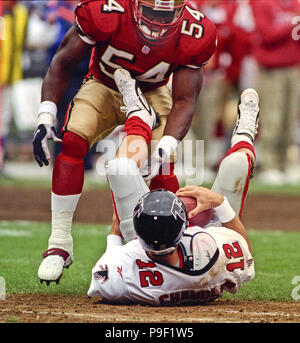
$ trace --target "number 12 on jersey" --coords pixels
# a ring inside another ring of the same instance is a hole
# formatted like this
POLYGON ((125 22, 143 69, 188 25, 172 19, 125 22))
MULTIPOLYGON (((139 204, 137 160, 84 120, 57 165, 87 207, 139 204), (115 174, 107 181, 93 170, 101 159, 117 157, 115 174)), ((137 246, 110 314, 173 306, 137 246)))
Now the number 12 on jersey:
MULTIPOLYGON (((164 282, 163 277, 161 273, 159 271, 155 270, 154 271, 150 270, 140 270, 139 273, 140 283, 141 287, 149 287, 150 285, 155 286, 159 286, 164 282)), ((155 268, 156 264, 152 261, 148 262, 144 262, 137 258, 136 262, 138 266, 139 269, 150 268, 155 268)))
POLYGON ((239 261, 235 262, 229 263, 226 265, 226 269, 231 272, 232 272, 236 269, 239 269, 244 270, 244 263, 243 252, 241 247, 238 241, 237 241, 230 244, 223 244, 223 249, 227 258, 230 259, 241 258, 239 261))

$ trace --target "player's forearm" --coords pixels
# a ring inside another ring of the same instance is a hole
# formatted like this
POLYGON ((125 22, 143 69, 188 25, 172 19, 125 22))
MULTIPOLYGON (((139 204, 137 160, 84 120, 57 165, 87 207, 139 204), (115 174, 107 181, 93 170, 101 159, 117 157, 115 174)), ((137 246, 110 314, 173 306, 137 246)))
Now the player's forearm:
POLYGON ((51 101, 58 105, 65 92, 67 88, 72 74, 72 70, 65 69, 63 64, 58 63, 51 65, 44 79, 42 90, 42 94, 41 101, 51 101))
POLYGON ((188 100, 182 99, 184 100, 179 100, 175 102, 171 111, 169 115, 168 120, 165 127, 164 135, 174 136, 173 137, 180 141, 185 137, 191 125, 194 112, 194 103, 192 103, 188 100))
POLYGON ((183 67, 176 71, 173 76, 172 92, 173 96, 173 106, 169 115, 164 132, 164 135, 172 136, 181 141, 187 133, 191 125, 196 103, 198 97, 202 86, 203 74, 201 69, 194 69, 187 67, 183 67))
POLYGON ((217 195, 218 193, 213 192, 215 195, 216 202, 217 206, 214 206, 216 216, 217 216, 223 227, 225 227, 237 232, 238 233, 245 239, 248 245, 249 249, 249 250, 252 254, 252 249, 249 240, 248 235, 244 226, 240 220, 236 215, 226 197, 224 197, 218 198, 217 195), (223 202, 221 199, 223 198, 223 202))
POLYGON ((241 222, 239 218, 236 215, 232 220, 226 223, 222 223, 223 226, 230 229, 235 231, 241 235, 246 241, 248 245, 250 253, 252 254, 252 248, 249 239, 248 235, 244 226, 241 222))

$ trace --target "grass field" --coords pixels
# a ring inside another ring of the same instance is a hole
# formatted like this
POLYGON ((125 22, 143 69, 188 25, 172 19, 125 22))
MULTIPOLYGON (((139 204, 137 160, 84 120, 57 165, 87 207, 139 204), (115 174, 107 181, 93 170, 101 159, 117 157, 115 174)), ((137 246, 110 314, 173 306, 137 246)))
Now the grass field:
MULTIPOLYGON (((13 293, 76 294, 86 294, 89 286, 92 268, 105 249, 107 233, 110 227, 93 225, 73 224, 73 234, 75 250, 74 263, 64 274, 59 286, 52 284, 48 287, 44 284, 40 284, 37 274, 42 252, 46 249, 50 231, 50 223, 20 222, 0 221, 0 274, 5 280, 7 294, 13 293)), ((296 286, 292 284, 292 279, 299 274, 299 249, 300 233, 294 232, 266 231, 256 231, 252 229, 248 232, 253 246, 256 270, 256 276, 254 280, 242 286, 241 290, 234 296, 227 294, 223 296, 227 298, 287 301, 292 301, 292 290, 296 286)))
MULTIPOLYGON (((272 186, 260 183, 253 179, 250 184, 249 190, 249 194, 260 194, 277 195, 281 195, 300 196, 300 185, 291 185, 287 184, 279 186, 272 186)), ((0 184, 2 188, 9 187, 16 187, 28 189, 35 189, 42 188, 51 189, 51 177, 34 179, 32 178, 18 178, 10 177, 8 178, 0 176, 0 184)), ((97 188, 104 189, 109 189, 105 178, 99 178, 99 180, 92 178, 86 177, 84 184, 84 189, 88 190, 97 188)), ((211 188, 212 184, 205 183, 201 185, 208 188, 211 188)), ((186 186, 183 182, 180 186, 186 186)))

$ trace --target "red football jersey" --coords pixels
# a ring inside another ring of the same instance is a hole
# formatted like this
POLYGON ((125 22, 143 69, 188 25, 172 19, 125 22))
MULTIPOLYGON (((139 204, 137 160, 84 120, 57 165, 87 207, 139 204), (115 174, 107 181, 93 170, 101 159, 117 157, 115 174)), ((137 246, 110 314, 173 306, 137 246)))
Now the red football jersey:
POLYGON ((200 12, 188 5, 184 10, 182 19, 176 34, 169 40, 167 35, 163 42, 153 44, 143 38, 138 31, 133 15, 131 1, 125 0, 85 0, 78 5, 75 11, 76 18, 75 25, 80 36, 88 43, 94 45, 90 63, 90 71, 95 77, 110 88, 116 89, 113 74, 116 69, 122 67, 131 72, 138 79, 142 91, 148 91, 163 85, 167 83, 170 75, 180 66, 200 67, 206 63, 214 53, 216 46, 216 29, 214 24, 200 12))
POLYGON ((284 68, 299 65, 300 61, 300 46, 298 38, 293 36, 293 32, 297 32, 297 21, 300 11, 300 4, 299 0, 282 1, 276 0, 272 0, 256 1, 252 0, 251 4, 255 18, 257 28, 256 45, 253 53, 259 64, 266 68, 284 68))

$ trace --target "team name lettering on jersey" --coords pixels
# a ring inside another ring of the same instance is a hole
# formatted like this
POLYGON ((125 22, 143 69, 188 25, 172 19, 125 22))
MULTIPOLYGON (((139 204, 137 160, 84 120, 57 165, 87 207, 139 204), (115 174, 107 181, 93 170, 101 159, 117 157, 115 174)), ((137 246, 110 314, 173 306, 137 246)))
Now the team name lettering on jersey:
POLYGON ((194 290, 187 290, 170 293, 162 295, 159 298, 160 304, 163 305, 178 303, 193 302, 197 302, 202 301, 211 300, 220 296, 221 296, 223 291, 225 287, 231 288, 235 286, 235 284, 228 281, 227 281, 219 287, 213 288, 209 290, 202 290, 198 291, 194 290))

